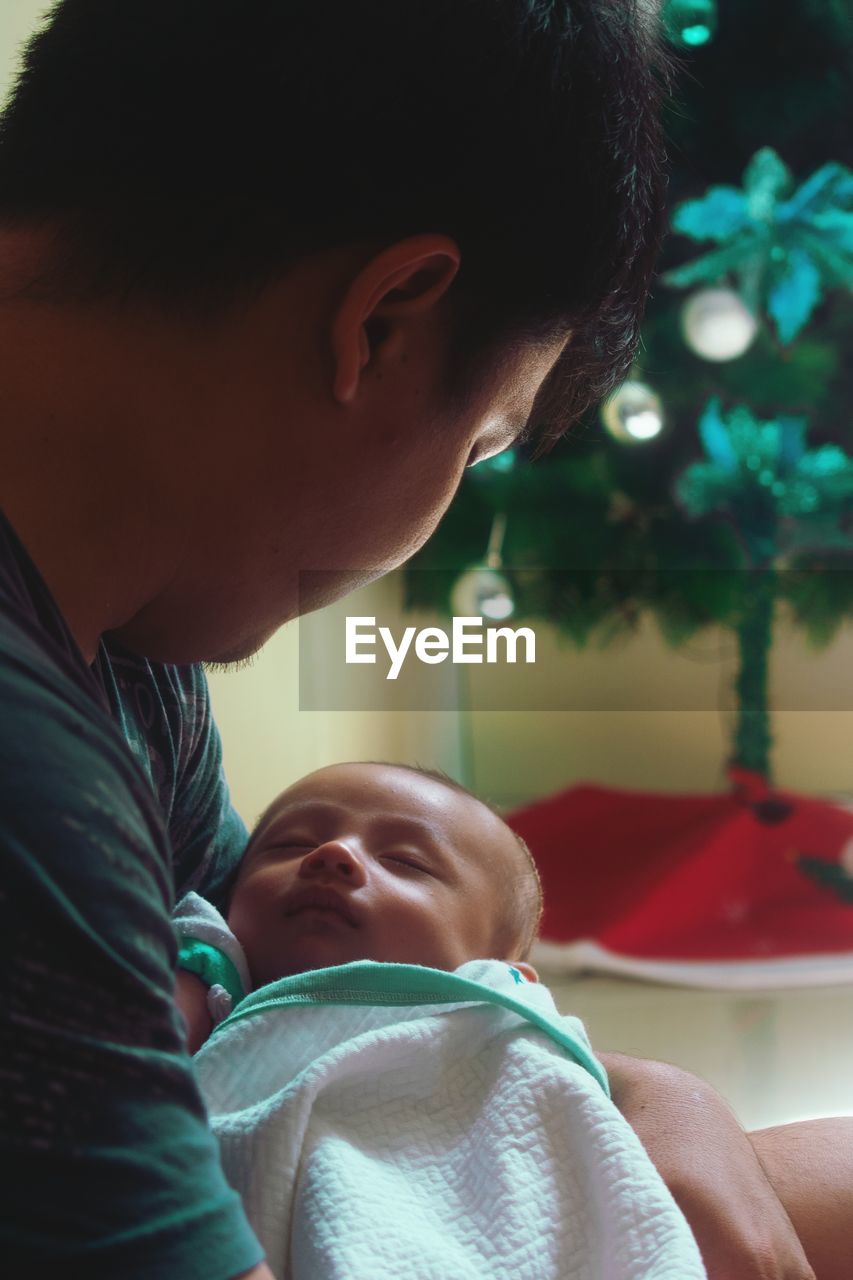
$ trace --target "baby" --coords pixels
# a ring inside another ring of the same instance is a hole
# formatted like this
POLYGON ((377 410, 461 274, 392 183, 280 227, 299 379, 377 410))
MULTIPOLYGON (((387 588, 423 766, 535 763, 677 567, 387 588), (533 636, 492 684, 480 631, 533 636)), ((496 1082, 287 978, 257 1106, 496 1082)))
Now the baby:
POLYGON ((608 1080, 578 1020, 561 1016, 527 960, 542 910, 540 881, 526 846, 487 805, 442 775, 399 765, 352 763, 321 769, 286 789, 264 813, 249 841, 224 919, 194 895, 180 905, 178 927, 183 939, 178 998, 188 1022, 197 1070, 226 1174, 241 1196, 274 1274, 292 1280, 470 1277, 479 1280, 579 1280, 593 1273, 620 1280, 703 1280, 705 1271, 691 1230, 636 1135, 609 1098, 608 1080))
MULTIPOLYGON (((535 937, 542 908, 540 879, 526 845, 487 805, 444 776, 400 765, 350 762, 325 768, 305 777, 279 795, 261 817, 246 849, 227 911, 228 936, 221 922, 193 896, 179 907, 178 932, 203 944, 183 946, 180 966, 209 980, 224 976, 203 943, 215 944, 229 959, 242 985, 253 989, 294 974, 360 960, 413 964, 453 971, 470 959, 506 959, 531 982, 538 977, 526 960, 535 937)), ((190 1028, 190 1048, 196 1051, 223 1010, 221 985, 233 986, 233 971, 230 983, 217 982, 211 1011, 205 1009, 201 991, 186 980, 179 981, 178 1000, 190 1028)))

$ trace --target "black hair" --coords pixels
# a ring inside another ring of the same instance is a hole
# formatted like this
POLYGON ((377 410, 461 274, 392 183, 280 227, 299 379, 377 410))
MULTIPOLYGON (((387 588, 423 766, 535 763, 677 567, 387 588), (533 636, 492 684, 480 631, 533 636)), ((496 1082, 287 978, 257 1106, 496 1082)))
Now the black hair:
POLYGON ((54 255, 30 295, 144 299, 198 319, 251 299, 306 253, 344 244, 386 245, 413 233, 444 232, 459 244, 463 264, 453 287, 451 374, 463 389, 501 342, 575 333, 542 401, 541 443, 547 443, 624 376, 631 362, 663 224, 663 148, 657 114, 672 64, 659 43, 653 0, 59 0, 26 49, 23 66, 0 124, 0 226, 40 224, 56 230, 54 255))

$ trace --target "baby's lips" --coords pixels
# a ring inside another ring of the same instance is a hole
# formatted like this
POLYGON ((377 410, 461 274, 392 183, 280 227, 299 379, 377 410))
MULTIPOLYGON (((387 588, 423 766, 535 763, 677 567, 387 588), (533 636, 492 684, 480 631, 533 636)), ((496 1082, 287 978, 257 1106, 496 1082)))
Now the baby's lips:
POLYGON ((292 916, 307 910, 317 910, 335 914, 352 927, 358 927, 358 919, 343 895, 329 889, 316 886, 289 894, 283 904, 284 916, 292 916))

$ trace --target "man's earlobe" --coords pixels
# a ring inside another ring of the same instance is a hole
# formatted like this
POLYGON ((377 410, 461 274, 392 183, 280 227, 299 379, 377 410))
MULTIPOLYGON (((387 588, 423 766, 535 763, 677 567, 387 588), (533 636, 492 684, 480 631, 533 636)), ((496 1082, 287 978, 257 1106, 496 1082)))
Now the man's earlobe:
POLYGON ((348 341, 334 344, 333 356, 335 363, 334 367, 333 396, 338 403, 344 405, 352 403, 357 393, 362 371, 370 361, 370 345, 368 335, 364 326, 360 326, 353 337, 348 341))

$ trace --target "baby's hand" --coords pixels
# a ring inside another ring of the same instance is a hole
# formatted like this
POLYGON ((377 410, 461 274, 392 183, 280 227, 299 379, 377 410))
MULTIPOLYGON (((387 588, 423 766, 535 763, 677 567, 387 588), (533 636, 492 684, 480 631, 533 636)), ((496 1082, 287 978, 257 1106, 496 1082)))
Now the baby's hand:
POLYGON ((195 1053, 208 1038, 212 1029, 212 1021, 207 1002, 208 988, 197 975, 186 970, 178 969, 176 978, 175 999, 176 1004, 183 1016, 186 1027, 188 1049, 191 1054, 195 1053))

